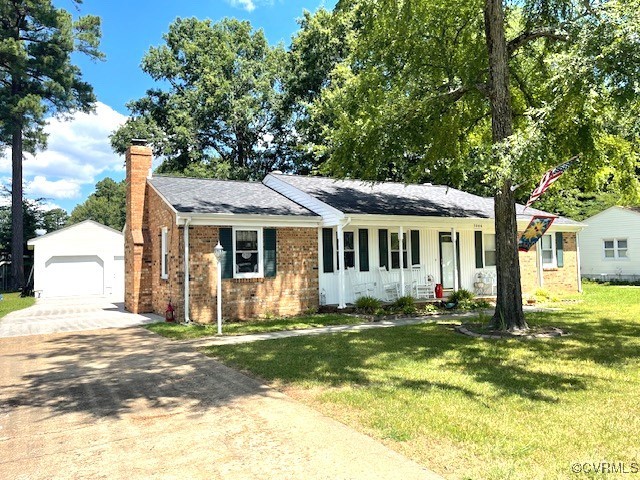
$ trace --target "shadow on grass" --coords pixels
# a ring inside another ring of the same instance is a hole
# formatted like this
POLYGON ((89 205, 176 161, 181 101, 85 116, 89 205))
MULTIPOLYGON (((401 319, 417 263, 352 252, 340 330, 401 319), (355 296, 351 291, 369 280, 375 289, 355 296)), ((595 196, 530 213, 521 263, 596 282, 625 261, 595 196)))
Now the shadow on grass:
POLYGON ((576 309, 571 311, 531 314, 531 324, 557 326, 569 332, 570 336, 560 338, 532 340, 481 340, 463 336, 444 325, 419 325, 354 333, 346 333, 315 337, 303 337, 241 345, 207 348, 206 352, 223 358, 264 378, 286 383, 317 384, 334 387, 349 385, 364 386, 380 383, 413 390, 426 390, 434 387, 457 391, 470 398, 477 396, 472 390, 457 385, 414 378, 412 371, 404 378, 392 378, 394 367, 405 362, 416 362, 416 369, 429 368, 430 361, 473 377, 477 382, 491 384, 500 395, 518 397, 538 402, 556 403, 561 393, 587 390, 596 378, 583 372, 582 362, 592 362, 607 367, 620 367, 629 362, 637 361, 640 354, 640 325, 613 317, 590 317, 589 311, 576 309), (541 363, 547 364, 547 368, 538 368, 541 363))

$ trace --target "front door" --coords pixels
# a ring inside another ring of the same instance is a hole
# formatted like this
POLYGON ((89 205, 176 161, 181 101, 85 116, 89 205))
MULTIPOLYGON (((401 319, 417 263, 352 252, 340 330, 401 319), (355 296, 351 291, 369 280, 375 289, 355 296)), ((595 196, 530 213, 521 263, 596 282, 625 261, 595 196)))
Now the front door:
POLYGON ((456 260, 454 263, 454 245, 451 232, 439 232, 440 267, 441 281, 443 289, 454 289, 455 285, 454 281, 456 273, 458 277, 458 285, 460 285, 460 266, 459 233, 456 234, 456 260))

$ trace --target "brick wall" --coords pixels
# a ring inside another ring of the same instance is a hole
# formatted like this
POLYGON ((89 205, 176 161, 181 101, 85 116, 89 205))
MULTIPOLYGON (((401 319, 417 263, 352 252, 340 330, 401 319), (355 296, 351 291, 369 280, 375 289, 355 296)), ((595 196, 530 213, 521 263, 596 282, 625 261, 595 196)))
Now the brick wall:
MULTIPOLYGON (((318 249, 316 228, 277 228, 277 274, 274 278, 252 279, 223 279, 222 292, 223 316, 224 320, 263 317, 271 314, 287 316, 301 313, 308 309, 318 307, 318 249)), ((152 311, 163 316, 170 298, 178 320, 184 321, 184 228, 176 225, 174 213, 150 186, 147 191, 149 243, 146 249, 150 252, 151 264, 150 272, 152 296, 152 311), (163 226, 168 228, 168 279, 161 279, 161 233, 163 226)), ((190 319, 198 323, 216 323, 217 263, 212 251, 218 240, 218 227, 206 226, 191 226, 189 230, 190 284, 190 319)))
POLYGON ((537 250, 538 244, 528 252, 520 252, 521 283, 523 294, 528 295, 533 294, 539 288, 543 288, 552 292, 578 292, 576 233, 563 232, 563 250, 564 266, 554 269, 547 269, 543 270, 543 287, 539 286, 538 281, 537 250))

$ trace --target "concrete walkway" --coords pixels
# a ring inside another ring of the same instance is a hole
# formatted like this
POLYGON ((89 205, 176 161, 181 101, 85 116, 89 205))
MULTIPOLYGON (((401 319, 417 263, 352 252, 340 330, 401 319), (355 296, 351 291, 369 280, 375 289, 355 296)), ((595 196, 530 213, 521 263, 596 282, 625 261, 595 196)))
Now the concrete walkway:
POLYGON ((0 338, 33 335, 92 330, 110 328, 120 328, 141 325, 165 320, 161 317, 153 314, 136 315, 124 311, 123 303, 114 303, 111 299, 104 297, 70 297, 57 299, 37 299, 34 306, 18 311, 12 312, 0 319, 0 338))
POLYGON ((465 318, 478 316, 478 312, 464 312, 466 313, 446 314, 437 314, 421 317, 405 318, 368 322, 360 324, 348 325, 338 325, 295 330, 270 332, 255 334, 224 336, 224 325, 223 328, 223 336, 211 336, 194 339, 175 341, 179 344, 190 345, 197 348, 209 346, 228 345, 248 343, 259 341, 304 336, 314 336, 335 333, 361 331, 373 329, 394 327, 451 320, 464 320, 465 318))
POLYGON ((261 383, 196 352, 192 346, 171 342, 140 328, 125 328, 68 334, 25 336, 0 339, 0 479, 249 479, 418 479, 425 480, 441 478, 366 436, 320 414, 261 383))

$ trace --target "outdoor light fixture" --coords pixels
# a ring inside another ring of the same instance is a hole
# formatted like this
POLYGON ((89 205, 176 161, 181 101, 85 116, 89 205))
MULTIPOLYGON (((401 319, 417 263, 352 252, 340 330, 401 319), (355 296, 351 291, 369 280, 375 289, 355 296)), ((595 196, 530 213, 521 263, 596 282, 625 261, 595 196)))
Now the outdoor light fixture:
POLYGON ((222 333, 222 320, 221 297, 221 283, 222 277, 221 264, 222 258, 225 252, 219 241, 215 247, 214 246, 213 252, 216 258, 217 262, 217 328, 217 332, 220 336, 222 333))

